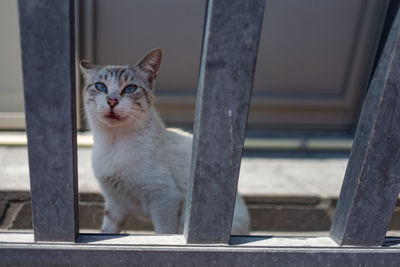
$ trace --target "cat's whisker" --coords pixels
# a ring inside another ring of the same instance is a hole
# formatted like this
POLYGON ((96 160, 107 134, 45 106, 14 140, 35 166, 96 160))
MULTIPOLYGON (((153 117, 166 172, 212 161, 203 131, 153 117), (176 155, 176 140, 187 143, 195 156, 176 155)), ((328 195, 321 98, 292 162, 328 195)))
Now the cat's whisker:
POLYGON ((132 110, 130 113, 127 113, 132 116, 136 116, 142 119, 148 119, 148 116, 147 115, 140 112, 136 112, 132 110))
POLYGON ((144 117, 138 118, 138 116, 134 116, 134 115, 128 113, 127 116, 131 118, 135 123, 139 123, 143 122, 141 123, 148 121, 147 117, 144 117))
POLYGON ((123 115, 127 115, 132 118, 136 118, 136 117, 141 120, 149 120, 149 116, 141 111, 133 109, 130 110, 126 113, 122 113, 123 115))

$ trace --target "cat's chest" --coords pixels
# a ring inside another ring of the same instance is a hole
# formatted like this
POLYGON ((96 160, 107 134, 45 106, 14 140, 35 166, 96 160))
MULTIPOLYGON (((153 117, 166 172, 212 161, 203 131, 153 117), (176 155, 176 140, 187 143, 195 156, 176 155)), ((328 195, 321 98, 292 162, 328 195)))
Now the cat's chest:
POLYGON ((139 143, 131 142, 121 143, 107 144, 95 144, 92 155, 92 162, 93 168, 96 178, 100 181, 110 177, 118 177, 123 180, 130 180, 133 182, 140 182, 142 174, 146 172, 143 170, 147 156, 146 148, 139 143))

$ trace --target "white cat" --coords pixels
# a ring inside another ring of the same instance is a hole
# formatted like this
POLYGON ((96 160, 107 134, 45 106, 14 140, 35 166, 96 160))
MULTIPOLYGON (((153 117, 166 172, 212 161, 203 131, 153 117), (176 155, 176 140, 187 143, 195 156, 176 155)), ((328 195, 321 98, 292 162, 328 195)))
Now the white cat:
MULTIPOLYGON (((94 137, 94 144, 92 158, 92 162, 94 173, 100 185, 105 201, 105 214, 102 225, 102 231, 108 233, 119 233, 128 215, 151 219, 157 234, 171 234, 182 233, 183 229, 185 200, 190 170, 190 163, 192 143, 192 135, 176 129, 166 129, 153 106, 155 81, 161 64, 162 50, 156 49, 150 52, 140 61, 136 65, 118 66, 101 66, 92 64, 86 61, 81 61, 81 69, 85 79, 84 103, 88 121, 94 137)), ((232 230, 232 234, 248 234, 249 228, 249 217, 247 209, 241 197, 237 194, 232 230)))

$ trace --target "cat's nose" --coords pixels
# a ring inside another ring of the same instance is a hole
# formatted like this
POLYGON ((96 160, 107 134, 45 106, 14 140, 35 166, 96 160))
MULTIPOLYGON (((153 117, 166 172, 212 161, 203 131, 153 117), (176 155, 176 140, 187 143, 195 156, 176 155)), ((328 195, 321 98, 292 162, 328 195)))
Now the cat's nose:
POLYGON ((111 108, 114 108, 119 102, 119 100, 117 99, 108 99, 107 102, 111 108))

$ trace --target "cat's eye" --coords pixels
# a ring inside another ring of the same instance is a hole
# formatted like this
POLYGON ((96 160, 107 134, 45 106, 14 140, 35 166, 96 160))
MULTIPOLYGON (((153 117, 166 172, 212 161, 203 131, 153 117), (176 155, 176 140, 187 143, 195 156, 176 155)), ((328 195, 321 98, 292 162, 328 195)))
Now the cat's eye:
POLYGON ((100 82, 96 82, 98 83, 95 83, 95 86, 98 91, 103 92, 107 92, 107 88, 106 85, 100 82))
POLYGON ((133 85, 129 85, 124 88, 123 93, 132 93, 137 90, 137 86, 133 85))

